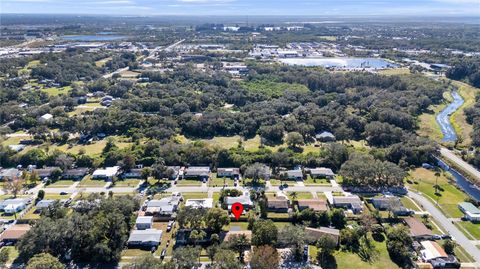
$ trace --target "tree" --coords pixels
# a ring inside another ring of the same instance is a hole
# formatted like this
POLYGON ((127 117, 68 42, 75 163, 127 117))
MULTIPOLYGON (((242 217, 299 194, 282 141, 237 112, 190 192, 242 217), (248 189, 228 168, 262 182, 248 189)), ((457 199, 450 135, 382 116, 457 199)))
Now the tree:
POLYGON ((443 247, 444 249, 447 254, 451 254, 452 255, 454 254, 454 250, 456 246, 456 243, 452 240, 446 240, 445 242, 444 240, 443 247))
POLYGON ((299 146, 304 144, 304 139, 302 135, 300 133, 296 132, 291 132, 287 134, 286 141, 289 147, 293 148, 297 148, 299 146))
POLYGON ((220 208, 213 208, 209 209, 206 216, 205 215, 205 220, 207 227, 212 228, 215 233, 219 233, 222 229, 222 228, 230 223, 230 219, 228 213, 224 210, 220 208))
POLYGON ((235 252, 234 252, 230 250, 221 249, 216 252, 214 256, 212 265, 211 269, 242 269, 243 267, 238 261, 235 256, 235 252))
POLYGON ((41 253, 43 254, 38 254, 34 256, 28 261, 26 269, 63 269, 65 266, 55 257, 47 253, 41 253))
POLYGON ((279 256, 277 250, 273 247, 268 245, 264 245, 262 246, 258 246, 254 248, 252 256, 250 263, 251 268, 254 269, 274 269, 279 267, 279 260, 280 262, 279 256))
POLYGON ((37 196, 37 201, 43 200, 45 196, 45 191, 43 190, 39 190, 37 196))
POLYGON ((377 222, 377 221, 374 216, 371 213, 365 212, 361 215, 360 221, 362 225, 362 226, 365 230, 365 237, 367 237, 368 232, 371 232, 373 228, 373 224, 374 226, 377 222))
POLYGON ((10 193, 16 198, 19 192, 23 189, 24 185, 24 181, 18 178, 14 178, 11 180, 5 179, 4 187, 3 187, 5 192, 9 192, 10 193))
POLYGON ((305 243, 305 232, 303 227, 291 225, 287 225, 281 229, 278 234, 278 243, 283 246, 287 246, 293 248, 293 253, 296 260, 299 261, 303 258, 303 247, 305 243))
POLYGON ((121 167, 124 171, 128 172, 133 168, 134 168, 136 161, 135 156, 134 156, 131 154, 126 154, 122 160, 120 161, 121 165, 121 167))
POLYGON ((270 173, 268 167, 263 164, 259 163, 254 163, 254 164, 247 167, 244 173, 244 177, 249 178, 251 178, 253 183, 258 183, 259 179, 267 179, 270 173))
POLYGON ((204 239, 206 237, 206 233, 202 230, 193 230, 190 232, 189 239, 196 247, 197 242, 204 239))
POLYGON ((125 266, 126 269, 147 269, 158 268, 162 268, 162 261, 150 255, 143 255, 145 256, 138 257, 133 260, 129 265, 125 266))
POLYGON ((290 193, 290 198, 291 196, 292 201, 296 201, 297 197, 298 197, 298 193, 294 191, 290 193))
POLYGON ((152 176, 156 178, 158 180, 162 179, 165 177, 165 173, 167 169, 166 165, 165 167, 165 160, 164 162, 163 158, 158 158, 152 166, 152 176))
POLYGON ((198 265, 198 259, 200 256, 200 251, 198 248, 189 246, 187 247, 183 247, 175 249, 173 255, 172 259, 176 264, 178 269, 187 269, 196 268, 198 265))
POLYGON ((55 160, 55 165, 59 167, 63 170, 61 171, 65 171, 71 167, 74 161, 75 160, 71 157, 65 154, 59 154, 55 160))
POLYGON ((273 221, 271 220, 257 220, 253 226, 252 235, 252 245, 256 246, 267 245, 273 245, 277 242, 278 230, 273 221))
POLYGON ((322 267, 326 267, 325 266, 331 257, 333 252, 337 246, 337 242, 332 238, 324 235, 319 238, 316 245, 318 249, 317 256, 317 260, 322 267))
POLYGON ((6 265, 7 261, 8 262, 10 254, 10 249, 6 248, 2 248, 0 251, 0 268, 7 268, 6 265))
POLYGON ((340 209, 336 208, 331 211, 330 217, 331 223, 335 228, 340 229, 344 228, 347 222, 346 223, 346 219, 345 214, 343 209, 340 209))
POLYGON ((410 257, 410 253, 409 249, 413 241, 410 236, 408 228, 403 225, 397 225, 392 227, 387 230, 387 249, 392 260, 401 267, 407 266, 411 263, 410 257))
POLYGON ((225 243, 227 248, 228 248, 236 252, 239 256, 240 262, 244 263, 244 252, 250 248, 250 242, 247 237, 243 234, 241 235, 235 235, 229 238, 225 243))

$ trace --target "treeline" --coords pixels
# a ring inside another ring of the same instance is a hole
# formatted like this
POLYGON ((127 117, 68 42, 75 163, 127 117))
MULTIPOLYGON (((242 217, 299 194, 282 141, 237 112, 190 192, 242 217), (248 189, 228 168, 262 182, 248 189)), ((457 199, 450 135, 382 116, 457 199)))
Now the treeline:
POLYGON ((36 254, 47 252, 63 261, 67 261, 95 263, 110 263, 119 261, 130 231, 134 222, 135 213, 139 206, 139 201, 131 196, 120 196, 103 198, 99 195, 93 195, 83 200, 84 204, 91 205, 90 210, 79 212, 79 210, 68 213, 66 208, 58 203, 44 211, 40 220, 36 221, 33 227, 20 240, 17 244, 20 259, 27 260, 36 254))
POLYGON ((480 87, 480 58, 476 58, 468 59, 464 59, 461 61, 454 64, 455 65, 446 71, 446 77, 455 80, 462 80, 476 87, 480 87))

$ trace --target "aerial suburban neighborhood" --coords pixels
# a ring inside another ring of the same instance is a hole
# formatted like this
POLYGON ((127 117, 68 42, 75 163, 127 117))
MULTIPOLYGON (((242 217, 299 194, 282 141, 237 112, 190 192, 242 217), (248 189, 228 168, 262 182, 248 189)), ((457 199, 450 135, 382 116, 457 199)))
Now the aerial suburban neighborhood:
POLYGON ((401 14, 391 17, 371 1, 361 1, 368 10, 346 1, 325 1, 324 6, 305 0, 299 0, 297 4, 246 0, 243 4, 247 11, 238 11, 240 1, 208 1, 172 0, 149 3, 145 1, 91 1, 91 7, 82 2, 22 1, 7 0, 0 13, 0 268, 53 269, 69 268, 186 269, 295 269, 480 268, 480 2, 474 1, 434 1, 436 10, 448 17, 430 13, 434 7, 411 2, 384 1, 401 14), (191 15, 159 15, 155 11, 176 9, 191 15), (422 15, 401 13, 414 8, 422 15), (323 9, 333 13, 324 16, 318 12, 323 9), (105 8, 117 4, 120 11, 105 8), (283 17, 276 14, 304 14, 283 17), (336 10, 347 12, 336 16, 336 10))

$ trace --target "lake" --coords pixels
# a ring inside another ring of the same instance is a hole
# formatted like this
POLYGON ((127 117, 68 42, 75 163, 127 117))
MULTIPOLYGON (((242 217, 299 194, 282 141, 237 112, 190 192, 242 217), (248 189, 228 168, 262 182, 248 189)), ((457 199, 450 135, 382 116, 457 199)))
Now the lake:
POLYGON ((59 37, 63 40, 72 41, 90 41, 88 42, 95 41, 114 41, 123 39, 127 38, 127 36, 119 35, 99 34, 97 35, 71 35, 63 36, 59 37))
POLYGON ((443 110, 437 115, 436 120, 439 125, 441 130, 443 134, 443 141, 448 142, 455 142, 457 139, 457 135, 450 121, 450 118, 453 113, 463 105, 464 101, 462 97, 454 90, 451 94, 454 100, 443 110))
POLYGON ((280 62, 290 65, 315 66, 331 67, 344 68, 372 68, 381 69, 386 68, 397 67, 398 65, 392 63, 380 58, 288 58, 284 59, 279 59, 280 62))

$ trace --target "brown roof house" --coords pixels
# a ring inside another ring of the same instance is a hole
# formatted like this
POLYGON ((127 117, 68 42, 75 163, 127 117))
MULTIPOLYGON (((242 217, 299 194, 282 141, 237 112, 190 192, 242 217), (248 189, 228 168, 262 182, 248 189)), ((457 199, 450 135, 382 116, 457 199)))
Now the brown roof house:
POLYGON ((433 234, 431 230, 426 227, 422 222, 418 220, 413 217, 408 217, 403 219, 403 220, 408 227, 409 227, 412 238, 419 240, 420 239, 427 239, 431 238, 433 234))
POLYGON ((289 199, 284 195, 280 194, 278 194, 274 197, 269 197, 267 203, 267 207, 268 211, 277 212, 284 212, 284 213, 288 212, 290 203, 289 199))
POLYGON ((313 211, 318 211, 323 212, 328 210, 326 201, 319 199, 303 199, 297 201, 298 205, 298 209, 301 211, 308 208, 315 210, 313 211))
POLYGON ((3 242, 11 242, 15 243, 24 235, 30 230, 31 226, 27 224, 15 224, 10 227, 3 232, 0 236, 0 241, 3 242))
POLYGON ((311 243, 315 243, 319 238, 323 236, 327 236, 333 239, 337 244, 338 245, 339 244, 340 234, 340 230, 331 228, 324 227, 314 228, 306 227, 305 229, 305 233, 307 242, 311 243))

